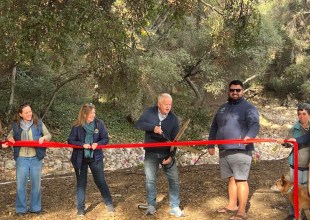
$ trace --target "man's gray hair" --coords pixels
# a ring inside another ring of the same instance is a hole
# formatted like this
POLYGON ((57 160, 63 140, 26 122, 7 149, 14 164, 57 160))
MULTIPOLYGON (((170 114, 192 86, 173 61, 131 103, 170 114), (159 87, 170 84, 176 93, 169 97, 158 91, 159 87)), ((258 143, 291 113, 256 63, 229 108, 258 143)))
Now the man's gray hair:
POLYGON ((159 95, 158 98, 158 102, 160 102, 161 103, 163 99, 167 98, 172 100, 172 98, 170 94, 166 93, 163 93, 159 95))

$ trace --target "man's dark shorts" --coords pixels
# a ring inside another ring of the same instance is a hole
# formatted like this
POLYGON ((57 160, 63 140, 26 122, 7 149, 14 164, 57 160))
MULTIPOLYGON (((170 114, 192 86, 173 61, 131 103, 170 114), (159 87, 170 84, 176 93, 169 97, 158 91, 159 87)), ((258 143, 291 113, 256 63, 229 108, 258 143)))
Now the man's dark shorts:
POLYGON ((247 180, 248 178, 252 160, 252 151, 236 150, 222 150, 224 151, 220 151, 220 159, 219 164, 220 162, 221 177, 222 179, 226 179, 232 176, 237 180, 247 180))

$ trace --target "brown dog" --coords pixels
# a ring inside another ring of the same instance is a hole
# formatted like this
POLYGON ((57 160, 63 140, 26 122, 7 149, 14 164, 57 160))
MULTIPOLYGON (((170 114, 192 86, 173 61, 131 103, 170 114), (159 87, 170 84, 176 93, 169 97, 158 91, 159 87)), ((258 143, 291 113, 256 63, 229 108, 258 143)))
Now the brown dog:
MULTIPOLYGON (((283 174, 280 180, 279 178, 271 188, 271 190, 279 192, 281 192, 282 195, 287 196, 292 206, 294 206, 293 193, 293 189, 294 185, 293 182, 286 180, 284 175, 283 174)), ((299 185, 298 188, 298 196, 299 212, 300 215, 301 211, 302 210, 303 210, 305 214, 307 219, 310 220, 310 213, 309 209, 310 207, 310 198, 308 192, 308 188, 304 186, 299 185)))

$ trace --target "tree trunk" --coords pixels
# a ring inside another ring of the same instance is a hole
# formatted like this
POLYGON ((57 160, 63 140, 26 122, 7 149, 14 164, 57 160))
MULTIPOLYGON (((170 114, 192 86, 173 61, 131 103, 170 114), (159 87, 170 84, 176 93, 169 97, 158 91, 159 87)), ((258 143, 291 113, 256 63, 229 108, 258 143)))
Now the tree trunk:
POLYGON ((183 79, 187 82, 194 92, 197 98, 195 104, 195 105, 199 105, 203 99, 202 100, 202 96, 199 90, 195 84, 188 78, 190 77, 186 77, 183 79))
POLYGON ((78 74, 60 83, 54 91, 51 97, 49 102, 45 108, 45 109, 41 117, 43 120, 44 118, 52 105, 60 89, 68 83, 77 79, 87 78, 85 77, 89 76, 83 72, 83 73, 78 74))
POLYGON ((8 110, 6 114, 6 119, 5 121, 7 125, 9 121, 9 119, 11 114, 14 101, 15 92, 16 82, 16 66, 14 66, 12 71, 11 84, 11 92, 9 102, 8 110))
POLYGON ((187 82, 194 92, 197 98, 195 104, 195 105, 199 105, 202 101, 203 99, 203 95, 202 97, 201 93, 195 84, 191 81, 189 77, 194 75, 199 74, 200 70, 200 67, 204 60, 205 60, 209 53, 206 50, 205 52, 192 68, 188 71, 185 71, 185 76, 183 77, 186 82, 187 82))

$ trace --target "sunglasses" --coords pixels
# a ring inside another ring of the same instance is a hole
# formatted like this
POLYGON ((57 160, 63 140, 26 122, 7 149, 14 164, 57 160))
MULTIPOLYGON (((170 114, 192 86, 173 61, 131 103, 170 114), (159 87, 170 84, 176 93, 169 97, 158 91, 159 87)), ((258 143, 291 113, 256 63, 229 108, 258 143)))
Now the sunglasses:
POLYGON ((234 93, 232 92, 237 92, 237 93, 241 92, 242 89, 229 89, 229 92, 234 93))

